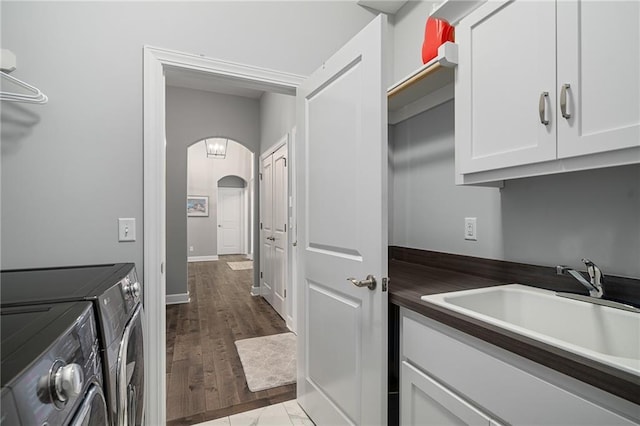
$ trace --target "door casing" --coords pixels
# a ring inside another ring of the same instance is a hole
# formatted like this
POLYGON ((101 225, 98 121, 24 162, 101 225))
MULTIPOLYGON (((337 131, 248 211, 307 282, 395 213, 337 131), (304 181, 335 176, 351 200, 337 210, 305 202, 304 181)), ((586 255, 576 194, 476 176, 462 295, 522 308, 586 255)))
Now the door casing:
MULTIPOLYGON (((145 407, 147 424, 166 424, 166 319, 165 315, 166 297, 165 263, 166 257, 165 211, 166 207, 166 133, 165 95, 166 89, 164 72, 165 68, 182 71, 197 71, 228 82, 231 87, 240 85, 270 92, 294 95, 304 76, 208 58, 198 55, 144 45, 143 52, 143 202, 144 209, 143 258, 145 325, 145 364, 146 368, 145 380, 146 398, 145 407)), ((259 248, 254 244, 254 252, 259 248)))

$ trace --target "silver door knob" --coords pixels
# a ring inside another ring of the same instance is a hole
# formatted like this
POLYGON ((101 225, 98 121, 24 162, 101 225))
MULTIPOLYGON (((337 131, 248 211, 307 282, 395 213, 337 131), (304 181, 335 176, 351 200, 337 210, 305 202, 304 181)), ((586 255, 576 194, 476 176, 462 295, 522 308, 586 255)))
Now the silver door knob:
POLYGON ((376 287, 376 281, 374 276, 373 275, 369 275, 363 280, 358 280, 354 278, 347 278, 347 281, 349 281, 353 284, 358 287, 367 287, 371 290, 374 290, 376 287))

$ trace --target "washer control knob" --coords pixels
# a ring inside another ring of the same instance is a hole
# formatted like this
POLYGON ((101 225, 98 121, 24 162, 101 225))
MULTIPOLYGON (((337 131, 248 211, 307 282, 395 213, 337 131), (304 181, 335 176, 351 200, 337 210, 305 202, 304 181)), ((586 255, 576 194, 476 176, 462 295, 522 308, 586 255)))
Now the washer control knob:
POLYGON ((82 390, 83 384, 83 372, 80 365, 74 363, 58 368, 54 374, 54 388, 55 386, 54 397, 60 402, 65 402, 79 395, 82 390))
POLYGON ((124 288, 125 294, 129 295, 136 299, 140 296, 141 288, 141 287, 140 283, 136 281, 132 283, 128 280, 124 283, 124 288))

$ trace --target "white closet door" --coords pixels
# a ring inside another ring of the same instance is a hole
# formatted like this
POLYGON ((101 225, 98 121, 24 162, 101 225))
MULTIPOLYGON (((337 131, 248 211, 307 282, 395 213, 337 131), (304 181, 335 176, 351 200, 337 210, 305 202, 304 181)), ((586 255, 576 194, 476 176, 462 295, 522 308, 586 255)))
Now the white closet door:
POLYGON ((244 188, 231 188, 219 187, 218 192, 218 254, 222 255, 229 254, 239 254, 243 252, 242 242, 243 236, 244 204, 243 200, 244 196, 244 188))
POLYGON ((261 294, 269 303, 273 305, 274 294, 272 278, 273 278, 273 241, 271 240, 273 232, 273 206, 271 193, 273 193, 273 157, 270 155, 262 160, 261 200, 260 202, 261 210, 261 267, 261 294))
POLYGON ((288 240, 287 235, 288 209, 287 200, 288 196, 287 159, 287 144, 277 150, 272 156, 273 182, 272 203, 273 209, 272 258, 273 307, 279 313, 281 317, 285 318, 286 303, 287 257, 288 240))
POLYGON ((300 256, 299 282, 294 284, 300 289, 298 327, 298 401, 317 425, 382 425, 387 419, 387 294, 382 278, 387 275, 387 106, 382 49, 387 28, 386 15, 381 14, 329 59, 298 88, 297 103, 298 201, 298 237, 300 256), (372 274, 377 282, 376 288, 358 287, 346 279, 363 280, 372 274))

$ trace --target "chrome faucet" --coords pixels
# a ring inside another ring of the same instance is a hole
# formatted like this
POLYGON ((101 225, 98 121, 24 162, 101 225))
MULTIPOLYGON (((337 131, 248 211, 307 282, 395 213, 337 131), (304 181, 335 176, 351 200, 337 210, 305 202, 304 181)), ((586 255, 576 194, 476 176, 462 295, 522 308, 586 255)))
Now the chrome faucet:
POLYGON ((587 272, 591 280, 587 281, 582 275, 582 274, 575 270, 564 266, 556 266, 556 271, 558 275, 570 275, 573 277, 589 290, 589 296, 596 298, 601 298, 603 294, 604 275, 595 263, 583 257, 582 261, 587 267, 587 272))

